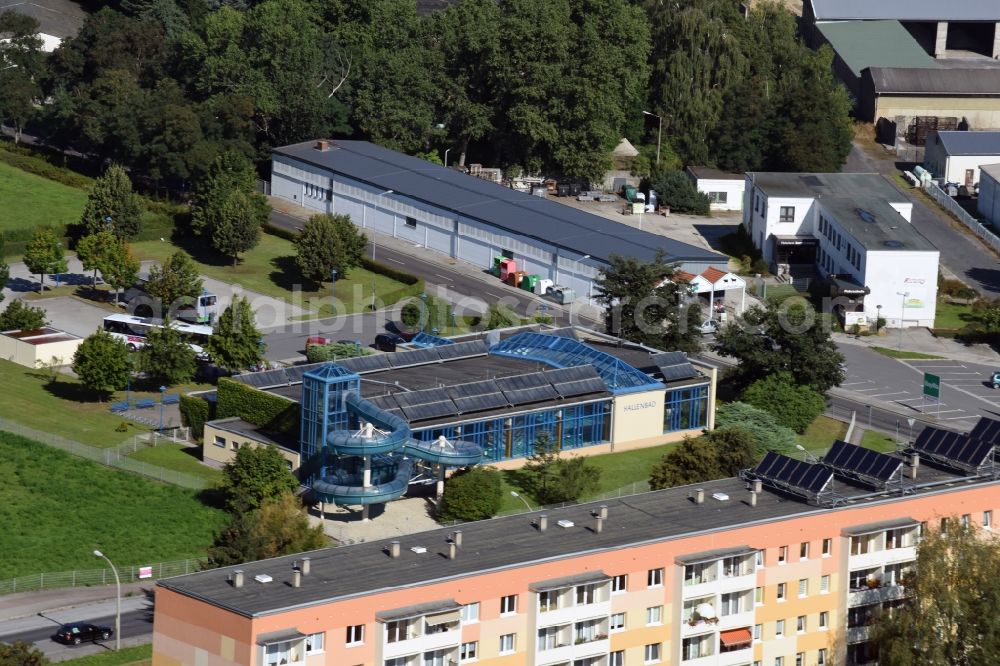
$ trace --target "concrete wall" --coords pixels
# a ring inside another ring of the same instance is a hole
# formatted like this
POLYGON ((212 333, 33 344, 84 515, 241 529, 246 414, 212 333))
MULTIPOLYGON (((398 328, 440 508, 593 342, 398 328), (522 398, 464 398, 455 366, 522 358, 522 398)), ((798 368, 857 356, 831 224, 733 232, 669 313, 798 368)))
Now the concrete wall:
POLYGON ((31 368, 36 368, 43 364, 47 365, 53 362, 53 358, 58 359, 57 365, 70 365, 76 350, 83 341, 82 339, 63 340, 39 344, 31 344, 11 337, 0 335, 0 358, 31 368))
MULTIPOLYGON (((268 446, 266 442, 254 438, 242 433, 238 434, 224 429, 224 423, 230 419, 223 419, 216 422, 207 422, 204 427, 204 431, 202 451, 204 460, 225 464, 234 460, 238 449, 242 446, 268 446)), ((300 458, 299 454, 278 446, 278 451, 291 464, 290 470, 297 470, 300 464, 300 458)))
POLYGON ((901 318, 904 327, 920 326, 933 327, 935 318, 939 253, 935 251, 931 252, 869 251, 865 259, 865 269, 864 284, 872 290, 865 298, 865 315, 873 322, 877 315, 877 305, 882 305, 881 314, 889 327, 899 327, 901 318), (899 292, 910 292, 905 309, 899 292))
POLYGON ((713 210, 737 211, 742 210, 745 180, 721 179, 696 179, 697 191, 705 193, 724 193, 727 199, 725 203, 719 202, 713 202, 710 207, 713 210))
POLYGON ((906 126, 914 116, 929 116, 966 118, 973 129, 978 130, 1000 129, 1000 98, 930 97, 881 96, 875 99, 873 92, 864 90, 863 85, 862 98, 868 97, 868 106, 872 114, 862 119, 876 122, 881 118, 895 122, 901 115, 905 120, 904 125, 897 127, 897 132, 902 132, 905 136, 906 126))
POLYGON ((995 225, 1000 224, 1000 182, 988 173, 983 172, 981 176, 978 200, 978 209, 979 215, 995 225))

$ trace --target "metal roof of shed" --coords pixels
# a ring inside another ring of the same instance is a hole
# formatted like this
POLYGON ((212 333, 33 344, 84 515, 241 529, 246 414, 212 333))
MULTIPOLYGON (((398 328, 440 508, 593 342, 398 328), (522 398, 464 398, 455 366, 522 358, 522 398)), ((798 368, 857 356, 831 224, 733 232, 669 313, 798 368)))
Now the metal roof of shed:
POLYGON ((876 66, 887 67, 910 67, 935 68, 939 65, 928 53, 924 51, 908 31, 896 20, 879 20, 875 21, 849 21, 817 24, 817 27, 838 55, 851 70, 854 75, 859 77, 865 68, 876 66))
POLYGON ((939 0, 879 0, 875 2, 871 0, 806 0, 811 3, 816 21, 831 20, 847 20, 858 19, 863 20, 896 19, 906 21, 1000 21, 1000 4, 993 0, 961 0, 957 2, 944 3, 939 0))
MULTIPOLYGON (((936 135, 942 145, 949 156, 1000 156, 1000 131, 937 131, 936 135)), ((927 141, 934 140, 932 135, 927 141)))
POLYGON ((873 67, 869 69, 876 94, 919 95, 956 95, 1000 97, 1000 68, 927 68, 905 67, 873 67))
POLYGON ((724 256, 708 250, 628 226, 572 207, 520 192, 364 141, 337 141, 328 142, 329 150, 317 150, 315 140, 273 149, 274 154, 291 158, 393 192, 392 196, 400 196, 451 211, 498 228, 606 262, 612 254, 644 260, 653 260, 658 250, 663 250, 669 262, 687 261, 727 263, 724 256))

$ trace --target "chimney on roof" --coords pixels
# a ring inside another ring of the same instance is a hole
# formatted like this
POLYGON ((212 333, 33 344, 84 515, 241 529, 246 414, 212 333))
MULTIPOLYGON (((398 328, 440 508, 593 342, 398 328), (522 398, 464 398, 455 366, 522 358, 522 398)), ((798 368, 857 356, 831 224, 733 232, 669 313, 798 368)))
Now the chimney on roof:
POLYGON ((455 545, 461 547, 462 545, 462 530, 456 530, 452 536, 452 540, 455 545))
POLYGON ((600 534, 603 530, 604 519, 600 515, 596 515, 595 532, 600 534))
POLYGON ((311 562, 309 557, 303 557, 299 564, 299 568, 303 576, 304 575, 309 575, 311 568, 311 562))
POLYGON ((546 531, 548 522, 548 518, 547 514, 541 514, 538 519, 537 525, 540 532, 546 531))
POLYGON ((920 457, 919 453, 912 453, 910 460, 910 466, 909 475, 911 479, 917 479, 918 469, 920 465, 920 457))
POLYGON ((390 557, 394 558, 398 558, 400 554, 400 541, 392 541, 389 546, 389 553, 390 557))
POLYGON ((315 149, 321 152, 325 152, 325 151, 329 150, 329 142, 326 140, 318 140, 315 145, 315 149))
POLYGON ((757 503, 757 493, 756 491, 752 491, 750 495, 750 506, 752 507, 756 507, 757 503))
POLYGON ((753 492, 758 493, 762 492, 762 484, 761 480, 753 480, 753 484, 752 488, 753 492))
POLYGON ((243 570, 236 570, 233 572, 232 583, 233 587, 238 588, 243 587, 244 581, 244 574, 243 570))
POLYGON ((608 515, 608 509, 607 505, 600 505, 598 509, 598 516, 602 519, 607 519, 608 515))
POLYGON ((695 492, 695 502, 698 506, 704 503, 704 489, 698 488, 695 492))
POLYGON ((297 568, 294 568, 292 575, 292 587, 299 588, 301 585, 302 572, 297 568))
POLYGON ((457 552, 457 547, 454 541, 449 542, 448 558, 452 560, 456 558, 457 552))

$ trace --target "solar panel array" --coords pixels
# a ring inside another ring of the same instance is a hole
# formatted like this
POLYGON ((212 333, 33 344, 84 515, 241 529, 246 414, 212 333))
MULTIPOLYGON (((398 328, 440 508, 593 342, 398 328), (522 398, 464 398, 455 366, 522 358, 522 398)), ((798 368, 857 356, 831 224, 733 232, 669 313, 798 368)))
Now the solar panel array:
POLYGON ((386 354, 378 354, 347 359, 336 362, 340 365, 354 372, 361 373, 388 369, 390 365, 386 354))
POLYGON ((560 396, 545 377, 545 373, 538 373, 501 378, 496 380, 497 385, 503 392, 511 404, 522 404, 556 399, 560 396))
POLYGON ((969 438, 989 442, 995 446, 1000 445, 1000 421, 983 417, 980 417, 979 421, 969 434, 969 438))
POLYGON ((815 498, 827 491, 834 478, 833 472, 823 465, 808 463, 769 451, 753 471, 754 476, 774 487, 809 498, 815 498))
POLYGON ((442 346, 436 349, 441 360, 450 360, 482 355, 488 353, 488 348, 484 340, 475 340, 442 346))
POLYGON ((916 451, 934 461, 944 465, 970 471, 975 471, 992 460, 995 445, 991 442, 978 439, 974 439, 969 435, 927 426, 918 436, 912 447, 916 451))
POLYGON ((839 440, 833 444, 830 450, 823 458, 823 464, 833 468, 835 474, 884 486, 898 473, 903 463, 899 458, 839 440))
POLYGON ((508 400, 493 380, 475 382, 451 386, 445 389, 461 412, 482 411, 510 406, 508 400))
POLYGON ((659 353, 651 355, 651 360, 658 368, 667 382, 693 378, 697 376, 697 372, 684 353, 676 351, 659 353))
POLYGON ((606 390, 605 384, 595 369, 591 366, 578 366, 550 371, 544 374, 556 391, 562 397, 567 398, 606 390))

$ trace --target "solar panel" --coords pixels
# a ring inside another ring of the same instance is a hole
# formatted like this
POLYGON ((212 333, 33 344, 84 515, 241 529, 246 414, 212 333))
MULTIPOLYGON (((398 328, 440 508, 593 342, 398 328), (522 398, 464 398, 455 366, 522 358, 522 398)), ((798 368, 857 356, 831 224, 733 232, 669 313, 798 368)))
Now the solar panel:
POLYGON ((551 388, 549 381, 544 377, 545 373, 533 373, 535 374, 518 375, 496 379, 495 381, 498 387, 503 391, 525 389, 547 386, 551 388))
POLYGON ((442 360, 446 360, 474 356, 487 354, 488 348, 483 340, 479 340, 463 342, 440 346, 436 350, 442 360))
POLYGON ((387 354, 375 354, 377 355, 362 356, 338 361, 338 364, 354 372, 360 373, 388 369, 390 365, 387 354))
POLYGON ((255 373, 250 373, 246 375, 241 375, 241 377, 246 377, 250 384, 259 388, 284 385, 288 382, 284 369, 255 373))
POLYGON ((400 392, 395 394, 396 400, 400 406, 412 406, 450 400, 450 398, 444 389, 435 389, 434 388, 415 391, 400 392))
POLYGON ((900 469, 904 462, 898 458, 869 449, 838 440, 833 445, 829 452, 823 458, 822 463, 833 468, 834 472, 852 478, 883 485, 892 479, 900 469))
POLYGON ((559 395, 552 386, 548 384, 544 386, 504 390, 504 395, 511 405, 519 405, 557 399, 559 395))
POLYGON ((595 393, 600 393, 607 392, 607 388, 603 381, 599 378, 588 379, 569 382, 565 382, 555 385, 554 388, 561 397, 566 398, 595 393))
POLYGON ((665 352, 652 355, 651 359, 663 375, 665 381, 675 381, 692 378, 697 376, 697 372, 686 356, 683 352, 665 352))
POLYGON ((402 411, 392 394, 385 395, 368 398, 367 400, 379 408, 402 417, 402 411))
POLYGON ((775 487, 808 496, 817 496, 828 490, 834 476, 832 471, 823 465, 813 464, 798 460, 769 451, 753 472, 755 476, 775 487))
POLYGON ((470 382, 448 386, 445 390, 453 399, 457 397, 472 397, 487 394, 499 393, 500 390, 494 380, 480 380, 482 381, 470 382))
POLYGON ((969 434, 969 438, 989 442, 995 445, 1000 445, 1000 421, 984 417, 980 417, 979 421, 969 434))
POLYGON ((449 399, 436 402, 426 403, 410 406, 403 405, 402 410, 408 421, 417 421, 456 415, 458 411, 453 402, 449 399))
POLYGON ((972 439, 965 434, 927 426, 918 436, 913 445, 913 449, 939 463, 964 469, 974 470, 987 463, 993 454, 994 446, 991 442, 972 439))
POLYGON ((497 392, 495 393, 464 397, 453 397, 452 400, 458 410, 463 413, 475 412, 508 407, 509 404, 507 399, 503 393, 497 392))
POLYGON ((435 347, 419 349, 402 351, 398 351, 387 355, 389 363, 391 367, 398 367, 435 362, 441 359, 435 347))

